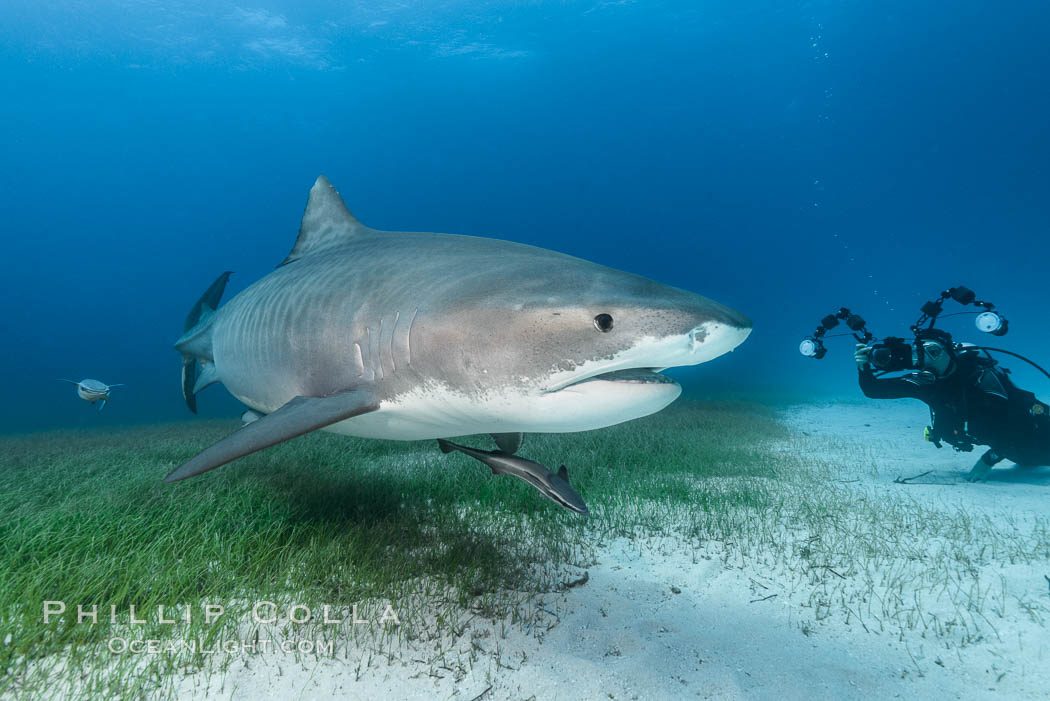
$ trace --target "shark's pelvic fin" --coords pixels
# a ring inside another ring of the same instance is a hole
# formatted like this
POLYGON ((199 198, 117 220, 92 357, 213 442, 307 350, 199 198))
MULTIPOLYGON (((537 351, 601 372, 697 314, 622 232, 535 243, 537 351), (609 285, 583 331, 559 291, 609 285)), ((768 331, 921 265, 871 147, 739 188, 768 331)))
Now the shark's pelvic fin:
POLYGON ((242 425, 245 425, 256 421, 266 415, 254 410, 248 409, 242 413, 241 417, 242 425))
POLYGON ((203 451, 168 475, 163 481, 173 482, 197 475, 225 464, 235 459, 298 436, 343 420, 378 409, 378 402, 370 391, 353 390, 325 397, 295 397, 276 411, 246 425, 203 451))
POLYGON ((212 362, 212 317, 219 304, 226 285, 232 272, 226 271, 213 282, 191 309, 185 321, 183 334, 174 346, 183 355, 182 382, 183 394, 188 407, 193 413, 197 413, 195 393, 218 380, 212 362), (202 384, 209 367, 212 377, 202 384), (198 381, 198 373, 202 377, 198 381))
POLYGON ((523 433, 496 433, 490 434, 499 449, 505 453, 514 454, 520 449, 523 441, 523 433))
POLYGON ((197 375, 195 383, 192 389, 192 394, 194 395, 210 385, 219 381, 218 373, 213 362, 201 360, 197 366, 197 375))
POLYGON ((339 244, 348 237, 369 230, 349 211, 340 195, 324 175, 318 177, 311 190, 296 242, 288 256, 278 267, 288 264, 304 256, 339 244))

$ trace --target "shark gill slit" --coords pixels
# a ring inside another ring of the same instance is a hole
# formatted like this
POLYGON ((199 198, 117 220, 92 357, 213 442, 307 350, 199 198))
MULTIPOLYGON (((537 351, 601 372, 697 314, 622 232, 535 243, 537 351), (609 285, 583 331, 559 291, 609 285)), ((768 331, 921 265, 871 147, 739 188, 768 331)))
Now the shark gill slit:
POLYGON ((394 342, 397 332, 398 326, 400 319, 400 313, 397 309, 395 312, 388 347, 392 375, 397 373, 396 356, 394 350, 394 342))
POLYGON ((383 369, 384 375, 393 375, 396 371, 393 355, 393 335, 396 329, 397 319, 397 314, 396 312, 392 323, 384 325, 381 317, 379 342, 380 346, 380 364, 383 369))
POLYGON ((370 326, 366 326, 366 332, 365 347, 366 355, 365 359, 366 367, 366 375, 370 381, 374 381, 378 380, 376 373, 373 334, 370 326))
POLYGON ((383 329, 383 319, 380 317, 376 334, 370 340, 373 346, 369 353, 372 357, 374 377, 377 382, 382 380, 384 376, 383 372, 382 357, 381 351, 382 345, 381 341, 383 329))
POLYGON ((353 347, 354 349, 353 360, 358 370, 357 377, 362 377, 365 371, 364 360, 362 354, 361 346, 359 342, 354 342, 353 347))
POLYGON ((400 367, 402 370, 411 369, 409 345, 410 340, 411 324, 414 315, 401 315, 399 309, 395 314, 394 328, 390 338, 390 349, 391 361, 395 374, 400 367))
POLYGON ((411 345, 412 331, 414 327, 414 322, 417 316, 418 308, 414 308, 405 333, 405 347, 406 365, 408 368, 412 368, 411 357, 411 345))
POLYGON ((366 325, 366 335, 364 348, 365 352, 365 358, 366 376, 369 382, 376 380, 371 327, 366 325))

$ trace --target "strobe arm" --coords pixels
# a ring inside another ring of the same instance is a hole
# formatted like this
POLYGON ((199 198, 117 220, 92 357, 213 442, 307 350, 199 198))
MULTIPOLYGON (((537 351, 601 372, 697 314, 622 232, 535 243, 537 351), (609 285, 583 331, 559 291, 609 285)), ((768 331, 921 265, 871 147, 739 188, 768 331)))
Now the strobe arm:
POLYGON ((978 300, 974 291, 963 286, 957 286, 941 292, 938 298, 927 302, 919 310, 923 313, 912 327, 912 332, 917 332, 924 327, 933 328, 939 315, 943 312, 944 301, 951 299, 964 306, 972 305, 985 308, 984 312, 977 313, 976 326, 980 331, 998 336, 1006 335, 1009 321, 993 310, 995 305, 989 301, 978 300))
POLYGON ((874 337, 872 333, 866 329, 866 321, 858 315, 851 312, 848 308, 842 307, 837 312, 824 317, 812 335, 807 337, 800 343, 799 348, 800 353, 805 356, 820 359, 826 355, 827 350, 824 345, 823 340, 827 332, 838 326, 840 321, 844 321, 858 342, 869 343, 874 337))

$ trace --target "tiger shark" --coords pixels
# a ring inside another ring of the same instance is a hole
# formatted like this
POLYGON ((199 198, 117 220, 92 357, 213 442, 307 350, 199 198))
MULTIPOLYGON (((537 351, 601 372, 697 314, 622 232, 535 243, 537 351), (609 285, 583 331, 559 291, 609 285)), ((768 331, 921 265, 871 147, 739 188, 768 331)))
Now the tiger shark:
POLYGON ((231 273, 222 273, 192 308, 175 347, 183 356, 183 393, 190 410, 196 413, 196 393, 219 381, 257 417, 174 470, 164 480, 171 482, 194 476, 261 449, 317 429, 360 437, 394 440, 442 439, 476 433, 493 433, 505 456, 514 453, 523 432, 586 432, 658 412, 677 398, 682 388, 660 371, 709 361, 740 345, 751 331, 751 321, 737 311, 694 293, 547 249, 490 238, 435 233, 382 231, 367 227, 353 216, 327 178, 320 176, 311 189, 297 240, 285 261, 225 304, 218 306, 231 273))

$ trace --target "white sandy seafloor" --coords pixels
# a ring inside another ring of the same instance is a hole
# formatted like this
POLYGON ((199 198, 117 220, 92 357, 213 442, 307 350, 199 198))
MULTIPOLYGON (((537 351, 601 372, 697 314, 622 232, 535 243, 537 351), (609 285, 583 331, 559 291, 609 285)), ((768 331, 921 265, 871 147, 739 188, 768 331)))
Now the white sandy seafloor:
MULTIPOLYGON (((1041 565, 995 561, 974 562, 969 574, 984 605, 960 612, 958 590, 903 592, 902 608, 914 614, 912 626, 875 624, 878 615, 844 616, 832 605, 827 616, 814 615, 815 590, 832 583, 827 595, 857 609, 870 597, 849 595, 852 579, 791 577, 764 558, 719 557, 719 543, 700 550, 671 538, 609 541, 598 547, 597 562, 586 565, 587 582, 543 597, 539 624, 527 630, 478 618, 467 623, 466 632, 455 644, 405 643, 398 654, 382 658, 363 651, 326 659, 273 653, 234 661, 225 676, 190 675, 176 682, 179 697, 235 698, 488 699, 1043 699, 1050 698, 1050 590, 1041 565), (967 615, 966 636, 932 631, 967 615)), ((996 470, 989 483, 969 484, 962 479, 978 455, 936 449, 921 438, 929 414, 918 402, 886 401, 860 404, 803 405, 782 411, 782 420, 803 434, 797 446, 841 467, 836 488, 860 490, 875 500, 917 502, 950 519, 961 513, 993 515, 1002 538, 1023 537, 1050 512, 1050 470, 996 470), (929 470, 933 472, 909 485, 893 481, 929 470)), ((922 556, 901 571, 925 567, 922 556)))

